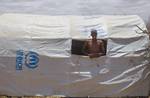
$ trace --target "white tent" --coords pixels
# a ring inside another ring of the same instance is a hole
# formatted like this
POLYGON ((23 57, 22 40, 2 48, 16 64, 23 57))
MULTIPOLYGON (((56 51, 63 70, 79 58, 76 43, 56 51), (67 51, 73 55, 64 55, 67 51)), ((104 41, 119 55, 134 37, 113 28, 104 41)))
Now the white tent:
POLYGON ((105 16, 101 15, 93 16, 48 16, 40 15, 18 14, 2 14, 0 17, 0 70, 1 73, 0 76, 1 80, 0 85, 0 94, 15 95, 22 95, 54 95, 77 96, 144 96, 148 95, 149 85, 149 78, 150 70, 148 54, 149 39, 148 35, 142 32, 142 30, 146 30, 143 20, 139 17, 135 15, 123 16, 105 16), (85 56, 73 55, 71 52, 72 39, 80 40, 84 40, 89 38, 89 31, 93 28, 98 30, 98 37, 107 40, 107 51, 106 56, 101 57, 96 60, 92 60, 85 56))

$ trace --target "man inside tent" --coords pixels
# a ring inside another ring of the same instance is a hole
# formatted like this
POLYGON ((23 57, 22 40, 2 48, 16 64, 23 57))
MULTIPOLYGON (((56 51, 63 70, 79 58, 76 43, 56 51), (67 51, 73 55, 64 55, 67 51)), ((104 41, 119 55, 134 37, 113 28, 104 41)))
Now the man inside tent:
POLYGON ((83 53, 91 58, 97 58, 105 54, 105 52, 104 45, 102 40, 98 40, 97 37, 97 30, 91 30, 91 33, 92 39, 86 41, 83 47, 83 53))

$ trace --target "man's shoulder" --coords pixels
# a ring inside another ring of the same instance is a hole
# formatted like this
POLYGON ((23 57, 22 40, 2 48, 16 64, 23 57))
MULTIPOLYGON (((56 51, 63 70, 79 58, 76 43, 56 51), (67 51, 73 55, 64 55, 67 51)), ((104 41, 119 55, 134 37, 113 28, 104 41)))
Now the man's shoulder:
POLYGON ((88 43, 92 41, 93 40, 89 39, 84 42, 88 43))
POLYGON ((103 43, 103 40, 100 39, 96 40, 100 43, 103 43))

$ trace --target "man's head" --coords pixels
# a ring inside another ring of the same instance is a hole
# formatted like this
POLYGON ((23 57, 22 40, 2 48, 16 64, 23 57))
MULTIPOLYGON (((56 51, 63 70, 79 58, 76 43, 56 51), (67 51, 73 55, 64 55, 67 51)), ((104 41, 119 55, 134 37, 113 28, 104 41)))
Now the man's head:
POLYGON ((93 29, 92 31, 91 29, 91 35, 93 39, 96 39, 97 37, 97 30, 93 29))

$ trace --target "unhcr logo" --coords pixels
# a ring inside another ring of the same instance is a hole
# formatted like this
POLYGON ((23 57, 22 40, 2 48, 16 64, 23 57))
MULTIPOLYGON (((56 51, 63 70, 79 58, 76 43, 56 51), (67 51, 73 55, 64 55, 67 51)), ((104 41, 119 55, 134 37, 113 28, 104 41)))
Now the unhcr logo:
POLYGON ((37 67, 38 67, 39 59, 39 55, 35 52, 31 51, 27 52, 27 53, 22 50, 18 50, 16 53, 16 70, 22 70, 23 65, 26 65, 28 68, 33 69, 37 67))

